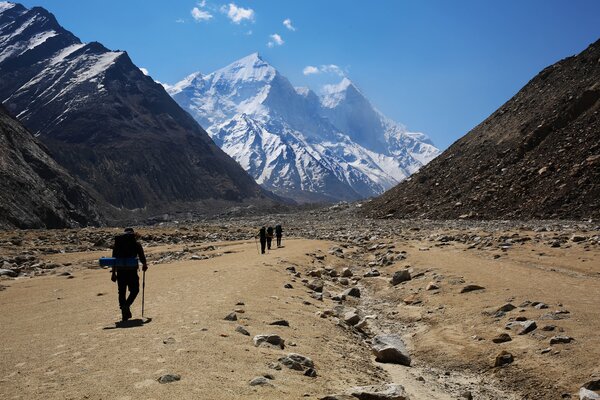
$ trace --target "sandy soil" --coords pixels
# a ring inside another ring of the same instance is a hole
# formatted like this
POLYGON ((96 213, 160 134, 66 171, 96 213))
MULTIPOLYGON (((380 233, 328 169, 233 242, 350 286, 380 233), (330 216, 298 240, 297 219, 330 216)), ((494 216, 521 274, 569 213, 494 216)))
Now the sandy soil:
MULTIPOLYGON (((6 289, 0 292, 0 334, 2 338, 0 372, 0 397, 10 399, 193 399, 283 399, 318 398, 353 386, 392 381, 404 385, 411 399, 455 399, 468 390, 477 399, 552 399, 574 393, 600 368, 600 255, 598 250, 577 246, 557 248, 525 243, 506 251, 470 249, 460 244, 434 246, 425 241, 387 241, 407 253, 407 259, 379 269, 383 276, 361 279, 362 300, 347 303, 377 317, 370 326, 373 332, 403 333, 413 357, 412 368, 375 363, 367 344, 355 333, 338 325, 336 318, 321 318, 318 313, 337 305, 328 298, 315 301, 301 281, 307 271, 324 266, 336 268, 350 267, 358 274, 368 270, 365 263, 376 256, 346 248, 344 258, 327 254, 334 242, 296 239, 284 241, 285 247, 260 256, 253 241, 217 243, 208 260, 182 260, 151 266, 146 278, 145 316, 140 316, 141 294, 134 306, 134 323, 127 327, 116 326, 119 315, 116 290, 108 271, 77 268, 108 252, 67 253, 47 256, 54 261, 71 263, 72 276, 50 276, 1 280, 6 289), (319 376, 312 378, 290 369, 274 370, 268 365, 292 351, 312 358, 319 376), (504 329, 504 325, 518 315, 537 320, 538 329, 525 336, 504 329), (287 340, 285 350, 253 346, 253 335, 275 333, 287 340), (491 314, 508 301, 518 307, 524 300, 545 302, 550 308, 519 307, 498 318, 491 314), (409 265, 415 279, 393 287, 387 282, 394 271, 409 265), (493 368, 494 358, 502 349, 512 353, 516 361, 505 368, 493 368), (250 386, 248 381, 264 374, 273 374, 272 387, 250 386), (574 337, 573 343, 549 346, 549 337, 560 334, 574 337), (160 385, 156 379, 167 373, 181 374, 181 381, 160 385), (560 309, 569 311, 562 320, 541 320, 542 315, 560 309), (513 341, 496 345, 490 340, 501 332, 508 332, 513 341), (484 290, 460 294, 460 289, 467 283, 482 285, 484 290), (290 327, 268 325, 276 319, 288 319, 290 327), (296 279, 285 269, 293 265, 303 276, 296 279), (224 321, 224 317, 237 309, 237 322, 224 321), (246 337, 234 330, 240 324, 252 334, 246 337), (428 282, 436 282, 439 290, 424 290, 428 282), (555 332, 541 331, 544 325, 556 325, 555 332), (314 253, 326 255, 322 261, 315 258, 314 253)), ((163 253, 182 249, 182 245, 148 247, 149 258, 156 261, 163 253)), ((326 291, 336 294, 344 289, 334 281, 327 282, 326 291)))

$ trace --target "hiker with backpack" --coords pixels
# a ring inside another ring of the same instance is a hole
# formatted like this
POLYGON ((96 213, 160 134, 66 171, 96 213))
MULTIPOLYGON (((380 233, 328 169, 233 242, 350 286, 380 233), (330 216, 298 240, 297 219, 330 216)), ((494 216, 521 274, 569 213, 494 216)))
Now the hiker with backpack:
POLYGON ((137 239, 136 235, 133 228, 126 228, 123 234, 116 236, 112 254, 115 259, 115 265, 112 269, 111 280, 118 283, 118 297, 122 315, 122 319, 124 322, 130 319, 132 316, 130 308, 139 292, 138 259, 142 264, 142 270, 144 274, 147 269, 147 261, 142 246, 137 239), (129 289, 129 296, 126 295, 129 289))
POLYGON ((274 231, 272 226, 269 226, 267 229, 266 233, 267 233, 266 239, 267 243, 267 249, 270 250, 271 248, 272 239, 274 235, 274 231))
POLYGON ((278 248, 281 247, 282 232, 282 228, 280 224, 277 224, 275 228, 276 242, 278 248))
POLYGON ((261 255, 265 253, 265 248, 267 240, 267 234, 266 229, 264 226, 260 228, 259 233, 255 236, 260 238, 261 255))

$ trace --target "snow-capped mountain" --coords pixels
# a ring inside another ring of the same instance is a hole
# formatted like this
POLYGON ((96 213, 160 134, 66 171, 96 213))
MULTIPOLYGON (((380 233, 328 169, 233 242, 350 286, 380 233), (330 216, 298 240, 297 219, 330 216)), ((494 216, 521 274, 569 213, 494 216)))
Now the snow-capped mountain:
POLYGON ((168 93, 203 126, 216 143, 264 187, 277 193, 301 201, 332 200, 354 200, 379 194, 406 178, 440 153, 423 134, 409 132, 402 126, 388 119, 376 110, 349 79, 344 78, 340 84, 326 86, 321 97, 308 88, 296 88, 270 64, 254 53, 208 75, 195 72, 173 86, 167 86, 168 93))
POLYGON ((163 87, 141 71, 124 51, 112 51, 97 42, 83 43, 73 34, 61 27, 53 15, 41 7, 26 8, 19 4, 0 1, 0 102, 47 146, 57 161, 71 173, 86 183, 94 195, 112 205, 111 209, 135 209, 151 212, 194 209, 204 200, 240 201, 251 198, 257 201, 273 197, 263 189, 232 159, 216 146, 203 129, 166 92, 163 87))

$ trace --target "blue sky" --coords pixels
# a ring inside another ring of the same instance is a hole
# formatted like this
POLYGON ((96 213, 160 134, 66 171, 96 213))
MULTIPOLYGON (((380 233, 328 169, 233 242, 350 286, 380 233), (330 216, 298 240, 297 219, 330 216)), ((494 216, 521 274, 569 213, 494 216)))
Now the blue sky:
POLYGON ((513 95, 541 69, 565 57, 578 53, 600 37, 600 0, 506 0, 502 1, 466 0, 382 0, 369 2, 354 0, 317 0, 193 1, 113 0, 91 1, 57 0, 22 0, 25 6, 42 6, 54 13, 61 24, 85 42, 98 41, 112 49, 126 50, 137 65, 146 68, 154 79, 172 84, 194 71, 209 73, 255 51, 259 53, 297 86, 308 86, 317 91, 322 84, 338 82, 342 73, 349 77, 383 113, 413 130, 427 133, 438 147, 445 148, 484 119, 513 95), (319 73, 304 74, 308 65, 318 69, 319 73))

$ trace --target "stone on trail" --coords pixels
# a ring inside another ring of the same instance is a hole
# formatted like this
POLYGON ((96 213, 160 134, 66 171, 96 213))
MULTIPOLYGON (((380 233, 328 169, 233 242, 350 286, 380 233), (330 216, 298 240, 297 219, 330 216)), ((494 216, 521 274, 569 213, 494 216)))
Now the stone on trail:
POLYGON ((261 377, 256 377, 254 378, 249 382, 250 386, 273 386, 268 379, 263 376, 259 376, 261 377))
POLYGON ((395 334, 382 334, 374 337, 372 341, 372 350, 376 357, 376 361, 384 363, 389 363, 400 364, 406 366, 410 366, 411 362, 410 356, 400 336, 395 334))
POLYGON ((227 315, 224 319, 224 320, 229 321, 237 321, 237 314, 235 312, 231 312, 231 313, 227 315))
POLYGON ((502 343, 507 342, 512 340, 510 336, 506 333, 501 333, 492 339, 492 342, 495 343, 502 343))
POLYGON ((306 376, 314 378, 317 377, 317 371, 312 368, 308 368, 304 373, 305 377, 306 376))
POLYGON ((343 268, 341 275, 342 277, 347 278, 351 277, 353 276, 353 272, 348 268, 343 268))
POLYGON ((345 400, 349 399, 370 400, 410 400, 405 391, 403 386, 396 384, 383 384, 381 385, 374 385, 370 386, 354 387, 341 394, 327 396, 320 399, 322 400, 345 400))
POLYGON ((523 327, 518 333, 518 335, 523 335, 528 333, 531 332, 537 328, 537 325, 535 321, 531 320, 526 320, 521 323, 523 327))
POLYGON ((250 334, 245 328, 241 326, 237 326, 235 330, 237 332, 242 334, 246 336, 250 336, 250 334))
POLYGON ((163 344, 173 344, 177 341, 172 337, 167 337, 169 338, 163 339, 163 344))
POLYGON ((354 311, 349 311, 345 313, 343 318, 346 323, 353 326, 359 323, 360 319, 359 315, 354 311))
POLYGON ((486 289, 483 287, 478 285, 470 284, 471 285, 467 285, 461 289, 460 293, 466 293, 474 291, 486 289))
POLYGON ((280 357, 278 360, 280 363, 290 369, 302 371, 306 368, 314 369, 314 362, 309 358, 305 356, 295 353, 291 353, 286 356, 280 357))
POLYGON ((285 345, 284 344, 285 341, 280 336, 273 334, 265 334, 261 335, 256 335, 253 339, 254 345, 257 347, 264 345, 272 346, 277 347, 284 349, 285 345))
POLYGON ((390 281, 390 283, 394 286, 395 286, 403 282, 411 280, 411 276, 409 270, 407 269, 403 269, 405 270, 400 270, 395 272, 392 277, 390 281))
POLYGON ((360 291, 361 290, 356 287, 352 287, 344 291, 342 294, 346 296, 350 296, 358 298, 360 298, 361 294, 360 291))
POLYGON ((279 326, 283 326, 288 327, 290 326, 288 321, 283 319, 279 320, 276 320, 270 323, 269 325, 279 326))
POLYGON ((559 344, 564 344, 569 343, 574 340, 572 337, 566 336, 553 336, 550 340, 550 345, 559 344))
POLYGON ((289 289, 293 289, 293 288, 292 284, 288 283, 287 282, 284 286, 284 288, 289 289))
POLYGON ((435 290, 439 289, 439 287, 436 283, 432 282, 431 282, 426 286, 426 290, 430 291, 431 290, 435 290))
POLYGON ((316 292, 320 293, 322 292, 324 287, 324 283, 323 281, 319 279, 315 279, 307 284, 307 287, 312 290, 316 292))
POLYGON ((495 363, 494 366, 497 367, 501 367, 509 364, 513 362, 514 358, 512 354, 506 351, 503 351, 497 355, 495 359, 495 363))
POLYGON ((509 303, 506 303, 497 309, 497 311, 504 312, 508 312, 513 310, 516 308, 513 304, 509 303))
POLYGON ((163 375, 157 379, 159 383, 163 384, 170 383, 181 380, 181 376, 177 374, 166 374, 164 375, 163 375))

